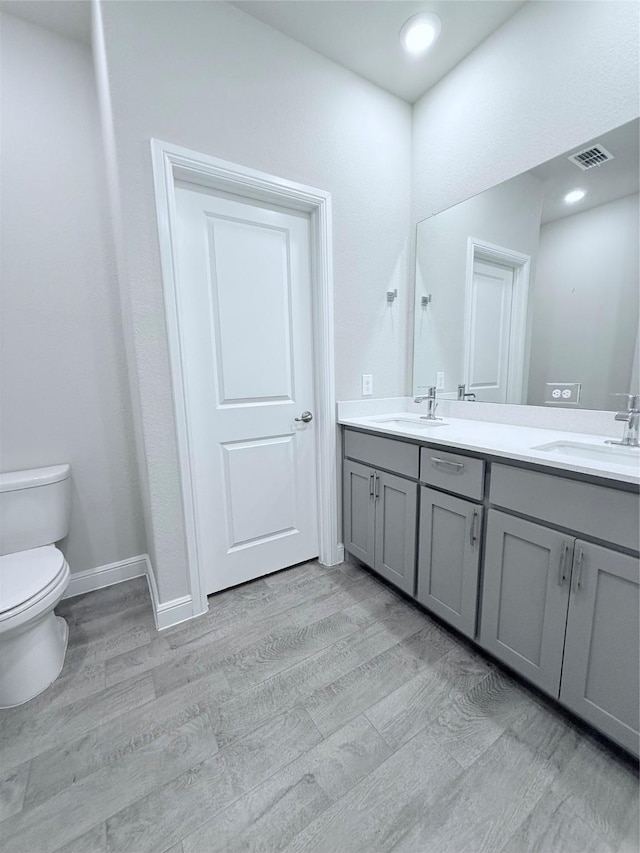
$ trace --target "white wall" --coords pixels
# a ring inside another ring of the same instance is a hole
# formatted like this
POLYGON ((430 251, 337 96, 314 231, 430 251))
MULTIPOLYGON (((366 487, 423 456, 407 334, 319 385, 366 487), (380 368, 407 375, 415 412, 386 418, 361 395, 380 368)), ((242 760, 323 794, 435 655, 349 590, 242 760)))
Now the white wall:
POLYGON ((109 239, 97 104, 90 51, 86 47, 11 16, 1 14, 2 197, 1 220, 2 243, 1 468, 6 471, 70 461, 74 483, 71 530, 63 547, 73 573, 146 552, 131 426, 131 420, 113 254, 109 239))
POLYGON ((591 409, 624 409, 624 401, 610 395, 629 392, 638 331, 639 301, 639 196, 635 194, 546 224, 540 230, 538 265, 533 292, 533 325, 528 402, 536 406, 544 403, 545 382, 582 382, 581 407, 591 409))
POLYGON ((411 108, 405 103, 223 2, 101 3, 122 210, 124 242, 136 351, 157 579, 162 602, 184 594, 187 588, 185 551, 149 147, 149 138, 155 137, 332 192, 333 204, 337 398, 360 397, 362 373, 373 373, 375 396, 393 396, 405 392, 408 336, 407 249, 409 229, 411 108), (399 298, 393 306, 386 305, 386 290, 398 286, 399 298))
POLYGON ((445 392, 456 392, 457 384, 464 381, 464 318, 467 268, 467 244, 470 237, 530 256, 533 260, 531 274, 535 276, 535 259, 538 246, 542 201, 542 184, 534 175, 524 174, 484 192, 418 224, 416 252, 416 283, 413 394, 424 393, 426 386, 436 385, 436 372, 445 372, 445 392), (432 302, 426 307, 421 307, 421 296, 432 295, 432 302))
POLYGON ((414 105, 412 176, 412 224, 449 207, 638 116, 638 48, 639 6, 634 2, 530 2, 523 7, 414 105))

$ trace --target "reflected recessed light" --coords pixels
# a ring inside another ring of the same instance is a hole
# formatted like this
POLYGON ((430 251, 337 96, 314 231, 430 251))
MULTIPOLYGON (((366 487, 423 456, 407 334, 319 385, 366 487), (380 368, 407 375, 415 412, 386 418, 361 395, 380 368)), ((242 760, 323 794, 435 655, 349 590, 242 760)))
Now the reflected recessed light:
POLYGON ((573 204, 579 201, 585 197, 586 193, 583 189, 574 189, 564 196, 564 201, 568 204, 573 204))
POLYGON ((407 20, 400 31, 400 41, 405 50, 412 55, 417 56, 426 52, 439 36, 441 28, 441 20, 434 12, 418 13, 407 20))

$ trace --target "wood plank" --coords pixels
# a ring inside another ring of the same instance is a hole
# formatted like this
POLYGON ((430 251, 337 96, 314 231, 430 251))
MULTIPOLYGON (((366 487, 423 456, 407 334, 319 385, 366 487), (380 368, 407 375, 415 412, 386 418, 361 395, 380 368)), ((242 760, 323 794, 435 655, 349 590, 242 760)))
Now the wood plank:
POLYGON ((137 853, 154 853, 165 846, 177 842, 204 823, 213 814, 271 776, 276 770, 294 760, 322 738, 306 712, 299 709, 290 711, 269 722, 239 742, 231 745, 164 785, 157 786, 154 792, 114 815, 107 822, 107 850, 111 853, 130 851, 137 853))
POLYGON ((14 713, 8 718, 3 716, 0 728, 0 766, 6 769, 16 766, 63 742, 69 741, 90 730, 99 724, 114 718, 132 709, 152 701, 155 697, 151 676, 144 676, 114 686, 60 708, 54 707, 35 715, 25 712, 23 716, 14 713))
POLYGON ((306 851, 325 851, 331 853, 342 851, 369 853, 373 851, 390 850, 405 832, 407 827, 423 813, 443 789, 462 774, 461 768, 432 740, 426 736, 414 738, 383 762, 294 838, 286 848, 287 853, 306 851))
POLYGON ((30 762, 28 761, 22 765, 2 773, 0 776, 0 822, 20 812, 23 806, 29 776, 30 762))
POLYGON ((196 831, 183 840, 184 853, 200 853, 204 850, 210 851, 253 850, 275 851, 280 849, 310 822, 344 794, 390 755, 390 750, 372 726, 361 716, 319 743, 265 782, 210 819, 196 831))

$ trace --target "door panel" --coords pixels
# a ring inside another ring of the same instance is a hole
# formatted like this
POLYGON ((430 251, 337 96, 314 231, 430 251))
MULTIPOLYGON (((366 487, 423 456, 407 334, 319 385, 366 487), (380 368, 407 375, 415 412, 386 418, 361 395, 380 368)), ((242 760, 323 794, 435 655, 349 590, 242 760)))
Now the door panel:
POLYGON ((470 317, 466 346, 466 391, 476 393, 478 401, 507 403, 507 394, 514 274, 513 269, 498 264, 475 260, 473 268, 473 276, 468 297, 470 301, 469 311, 470 317))
POLYGON ((207 594, 318 556, 315 421, 303 423, 293 420, 304 411, 314 409, 313 352, 309 248, 309 219, 304 215, 216 194, 187 183, 176 186, 178 312, 180 318, 199 552, 207 594))
POLYGON ((245 403, 272 400, 291 400, 295 395, 292 385, 293 373, 290 250, 289 230, 249 221, 236 221, 209 212, 207 216, 213 309, 220 404, 245 403))
POLYGON ((344 508, 344 539, 345 549, 350 553, 372 568, 374 567, 375 528, 374 471, 365 465, 349 460, 344 460, 344 488, 343 492, 344 508))
POLYGON ((560 697, 566 705, 638 756, 640 661, 639 644, 640 622, 639 559, 617 553, 579 540, 576 544, 560 697))
POLYGON ((573 540, 545 527, 490 510, 488 523, 484 572, 480 641, 483 646, 557 699, 559 689, 569 592, 569 567, 573 549, 573 540))
POLYGON ((232 442, 221 445, 224 458, 224 473, 225 505, 229 529, 228 538, 230 550, 259 542, 271 537, 280 537, 298 533, 296 526, 296 508, 297 502, 295 468, 294 434, 255 441, 232 442))
POLYGON ((414 594, 416 568, 417 493, 417 484, 398 476, 376 471, 375 500, 376 507, 375 530, 375 569, 384 577, 410 595, 414 594))
POLYGON ((420 541, 418 557, 418 573, 417 600, 470 638, 475 637, 482 509, 468 501, 457 498, 423 487, 421 491, 420 510, 420 541))

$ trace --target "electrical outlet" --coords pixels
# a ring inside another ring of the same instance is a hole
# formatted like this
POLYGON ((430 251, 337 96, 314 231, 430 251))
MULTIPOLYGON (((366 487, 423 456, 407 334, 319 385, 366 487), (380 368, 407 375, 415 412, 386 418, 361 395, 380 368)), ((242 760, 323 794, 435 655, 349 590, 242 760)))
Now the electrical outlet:
POLYGON ((444 390, 445 384, 445 372, 436 372, 436 390, 444 390))
POLYGON ((545 405, 559 405, 563 406, 578 405, 580 401, 581 391, 581 383, 569 383, 553 382, 551 383, 546 383, 545 400, 545 405))
POLYGON ((371 396, 373 392, 373 376, 369 374, 362 374, 362 396, 371 396))

